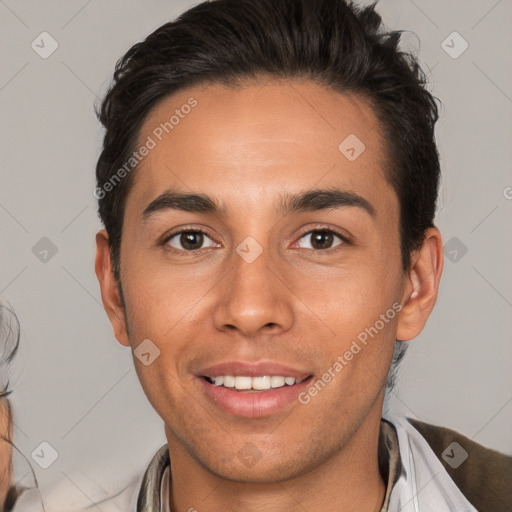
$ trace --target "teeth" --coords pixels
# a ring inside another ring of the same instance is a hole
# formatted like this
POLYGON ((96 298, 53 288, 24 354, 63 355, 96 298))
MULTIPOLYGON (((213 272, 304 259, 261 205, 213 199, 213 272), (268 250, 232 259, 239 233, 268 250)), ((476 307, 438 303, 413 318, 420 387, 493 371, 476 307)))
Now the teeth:
POLYGON ((236 376, 235 379, 235 388, 239 390, 242 390, 251 389, 252 385, 252 379, 251 377, 241 376, 236 376))
MULTIPOLYGON (((223 377, 223 383, 224 387, 232 388, 235 387, 235 378, 232 376, 225 376, 223 377)), ((217 378, 218 377, 214 378, 217 379, 217 378)))
POLYGON ((276 376, 259 376, 255 377, 245 376, 215 376, 208 379, 215 385, 230 388, 234 388, 238 390, 266 390, 283 387, 286 385, 290 386, 301 382, 301 380, 292 377, 276 376))
POLYGON ((285 378, 280 376, 272 376, 271 379, 271 387, 274 388, 281 387, 285 385, 285 378))
POLYGON ((271 388, 271 377, 269 376, 264 376, 260 377, 256 377, 251 379, 252 381, 252 388, 256 390, 266 390, 271 388))

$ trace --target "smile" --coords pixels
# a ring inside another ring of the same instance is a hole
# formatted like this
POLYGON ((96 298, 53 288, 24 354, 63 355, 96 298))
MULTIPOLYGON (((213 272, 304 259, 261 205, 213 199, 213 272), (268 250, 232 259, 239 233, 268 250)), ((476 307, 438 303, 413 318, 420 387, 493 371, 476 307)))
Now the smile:
POLYGON ((240 391, 244 390, 255 391, 264 391, 279 388, 286 386, 292 386, 303 381, 305 379, 297 379, 293 377, 275 376, 257 376, 253 377, 249 376, 244 376, 220 375, 222 376, 210 377, 204 377, 212 385, 235 389, 240 391))

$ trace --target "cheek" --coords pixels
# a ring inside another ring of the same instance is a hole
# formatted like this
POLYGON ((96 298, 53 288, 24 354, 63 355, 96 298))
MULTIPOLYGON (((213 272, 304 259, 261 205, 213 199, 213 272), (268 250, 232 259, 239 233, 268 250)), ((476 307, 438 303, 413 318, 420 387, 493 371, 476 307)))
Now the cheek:
POLYGON ((162 389, 170 390, 170 395, 174 396, 182 381, 186 376, 183 366, 189 358, 191 347, 190 341, 199 323, 193 320, 200 310, 198 303, 208 289, 207 283, 201 287, 199 281, 180 269, 172 270, 167 266, 158 267, 142 260, 130 260, 126 258, 126 267, 130 269, 130 275, 123 276, 123 292, 125 300, 130 343, 134 353, 134 364, 145 393, 155 409, 160 410, 163 406, 157 402, 162 389), (147 366, 137 359, 138 346, 147 346, 152 362, 147 366))
POLYGON ((379 257, 355 257, 346 264, 331 268, 315 269, 315 273, 311 272, 302 272, 301 279, 296 279, 291 273, 287 279, 293 282, 293 290, 309 308, 313 314, 322 320, 326 328, 330 328, 331 333, 343 339, 357 335, 359 331, 374 324, 376 320, 390 308, 400 296, 400 285, 401 281, 400 264, 396 259, 379 257))
POLYGON ((200 297, 204 294, 206 289, 198 279, 182 268, 158 263, 140 258, 130 260, 126 257, 126 268, 130 268, 130 274, 123 277, 123 290, 131 332, 136 338, 154 338, 158 340, 167 337, 179 322, 192 310, 200 297))
MULTIPOLYGON (((376 258, 366 263, 342 269, 322 281, 329 284, 324 286, 321 293, 310 293, 308 305, 322 319, 325 333, 322 337, 322 348, 329 361, 325 371, 331 370, 337 377, 332 379, 337 382, 340 390, 345 390, 342 394, 346 398, 346 391, 350 390, 352 398, 364 395, 365 390, 378 388, 385 382, 394 348, 398 316, 401 306, 399 301, 400 293, 401 268, 399 260, 376 258), (331 367, 337 363, 337 371, 331 367)), ((307 283, 302 292, 307 293, 307 283)), ((329 380, 328 374, 325 380, 329 380)))
POLYGON ((334 425, 343 418, 350 418, 357 414, 364 416, 382 391, 387 379, 394 349, 397 318, 397 312, 390 303, 383 303, 381 308, 375 303, 370 306, 360 296, 358 301, 353 301, 350 306, 355 309, 343 308, 336 318, 332 318, 330 324, 336 335, 323 340, 324 365, 303 397, 303 403, 311 401, 315 411, 337 411, 337 419, 332 418, 334 425))

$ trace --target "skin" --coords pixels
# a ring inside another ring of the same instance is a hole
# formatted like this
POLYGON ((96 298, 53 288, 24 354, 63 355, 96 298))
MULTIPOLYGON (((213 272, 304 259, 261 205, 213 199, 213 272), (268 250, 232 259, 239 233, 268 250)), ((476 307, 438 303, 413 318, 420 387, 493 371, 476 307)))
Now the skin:
POLYGON ((7 400, 6 398, 0 398, 0 510, 3 510, 3 506, 9 489, 11 484, 11 460, 12 452, 11 445, 6 441, 11 439, 11 417, 7 400))
POLYGON ((420 334, 435 304, 443 264, 442 241, 438 229, 428 229, 422 248, 412 254, 411 267, 406 273, 401 267, 398 198, 385 177, 386 151, 375 114, 364 99, 341 94, 311 82, 281 82, 269 80, 235 89, 217 85, 191 87, 164 100, 153 108, 140 131, 141 145, 154 129, 192 96, 199 104, 142 160, 126 202, 121 249, 121 283, 126 306, 124 310, 111 266, 108 237, 104 229, 97 233, 96 272, 101 288, 103 302, 118 342, 133 349, 147 337, 160 349, 160 356, 147 367, 134 357, 137 374, 149 400, 163 420, 172 462, 172 510, 210 512, 222 510, 268 511, 379 511, 386 491, 377 464, 378 437, 386 381, 396 339, 409 340, 420 334), (195 372, 206 365, 230 360, 279 361, 321 377, 364 329, 372 325, 396 302, 403 309, 306 405, 294 401, 277 414, 255 419, 237 417, 219 410, 202 394, 195 372), (281 194, 333 187, 346 190, 365 198, 375 209, 374 217, 358 205, 283 215, 275 212, 281 194), (174 210, 160 211, 143 223, 142 212, 158 195, 171 188, 181 192, 210 194, 226 208, 226 216, 174 210), (166 242, 166 237, 183 229, 203 229, 208 233, 195 252, 186 251, 178 235, 166 242), (356 134, 367 147, 352 163, 339 151, 338 146, 350 134, 356 134), (264 252, 249 264, 235 250, 248 235, 255 239, 264 252), (318 249, 311 230, 338 229, 350 240, 344 243, 335 234, 328 249, 318 249), (255 446, 261 458, 249 468, 236 455, 248 442, 255 446))

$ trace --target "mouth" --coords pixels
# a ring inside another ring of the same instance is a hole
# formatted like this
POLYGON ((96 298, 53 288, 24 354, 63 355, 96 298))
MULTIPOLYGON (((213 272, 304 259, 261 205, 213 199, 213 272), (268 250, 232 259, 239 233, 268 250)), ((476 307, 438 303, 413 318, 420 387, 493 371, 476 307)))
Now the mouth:
POLYGON ((280 413, 299 403, 298 397, 310 384, 313 379, 313 374, 278 364, 258 364, 237 362, 218 365, 203 370, 197 373, 195 381, 199 384, 200 392, 209 404, 223 414, 247 418, 259 418, 266 417, 280 413))

